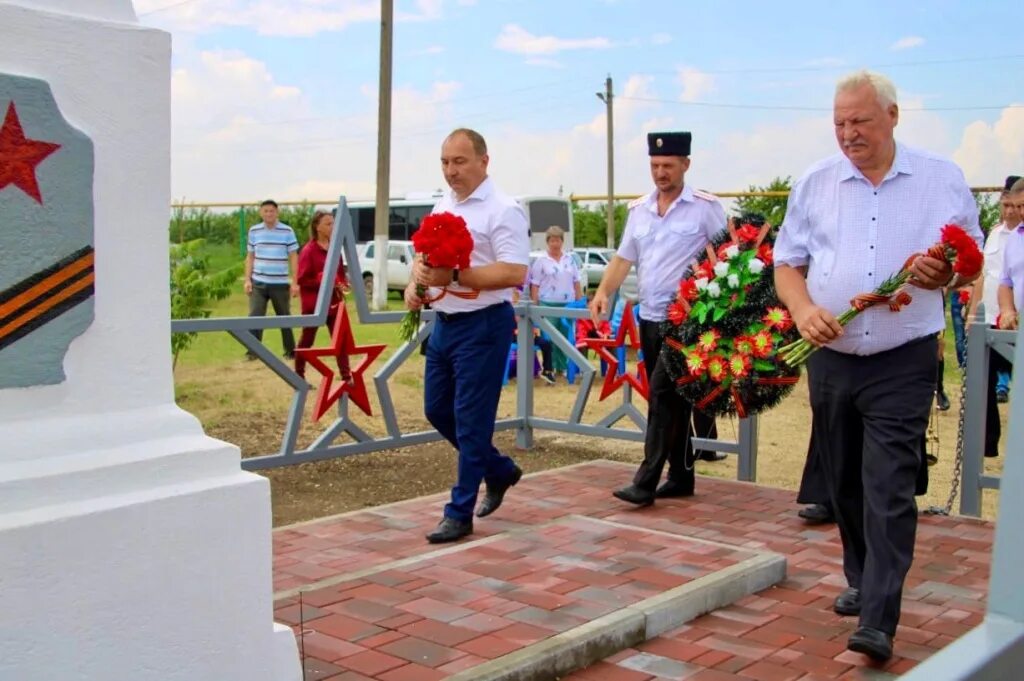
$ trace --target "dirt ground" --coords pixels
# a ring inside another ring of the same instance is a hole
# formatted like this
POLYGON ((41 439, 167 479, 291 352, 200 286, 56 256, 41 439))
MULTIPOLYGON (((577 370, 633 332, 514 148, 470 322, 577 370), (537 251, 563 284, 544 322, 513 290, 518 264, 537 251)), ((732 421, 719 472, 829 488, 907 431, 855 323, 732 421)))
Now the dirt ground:
MULTIPOLYGON (((282 525, 447 490, 454 480, 456 457, 448 443, 439 442, 400 449, 261 471, 272 483, 274 525, 282 525)), ((181 364, 176 371, 177 403, 200 419, 209 435, 240 445, 245 457, 277 452, 280 446, 292 391, 263 364, 240 360, 215 367, 181 364)), ((761 484, 796 490, 803 469, 809 432, 809 409, 806 388, 802 382, 780 406, 759 418, 758 477, 761 484)), ((579 436, 537 429, 531 450, 515 452, 514 431, 499 432, 495 440, 500 449, 513 454, 526 473, 601 458, 637 463, 642 459, 642 445, 636 442, 579 436)), ((934 412, 932 440, 928 451, 938 452, 939 462, 931 468, 930 492, 919 505, 944 504, 949 493, 955 449, 959 386, 951 385, 949 391, 953 407, 949 412, 934 412)), ((392 376, 390 387, 402 432, 414 432, 430 428, 422 414, 423 360, 415 355, 392 376)), ((549 418, 567 418, 580 388, 561 379, 554 387, 535 380, 534 413, 549 418)), ((595 380, 583 421, 592 424, 621 404, 621 392, 599 403, 600 384, 595 380)), ((369 384, 375 417, 367 417, 351 406, 355 422, 367 432, 378 436, 385 433, 376 396, 369 384)), ((308 446, 331 423, 329 414, 320 423, 312 423, 308 401, 299 440, 300 447, 308 446)), ((699 474, 735 479, 735 456, 722 462, 697 464, 699 474)), ((512 381, 503 391, 498 418, 514 416, 516 383, 512 381)), ((719 439, 735 441, 739 423, 733 419, 719 419, 719 439)), ((998 493, 985 494, 985 517, 995 516, 998 493)), ((998 475, 1003 466, 1002 458, 986 461, 987 470, 998 475)), ((646 414, 646 403, 636 396, 633 403, 646 414)), ((633 427, 629 421, 620 421, 619 427, 633 427)), ((609 482, 609 491, 620 481, 609 482)))

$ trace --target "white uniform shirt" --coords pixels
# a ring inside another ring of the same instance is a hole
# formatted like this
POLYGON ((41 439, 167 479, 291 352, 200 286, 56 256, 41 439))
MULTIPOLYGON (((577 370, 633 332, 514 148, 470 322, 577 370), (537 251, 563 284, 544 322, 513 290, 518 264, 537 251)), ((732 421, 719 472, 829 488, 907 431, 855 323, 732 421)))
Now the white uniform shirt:
POLYGON ((567 303, 576 300, 576 284, 581 282, 582 276, 574 258, 569 254, 563 252, 561 258, 556 261, 549 253, 545 253, 537 258, 531 266, 527 280, 528 286, 538 286, 539 301, 550 303, 567 303))
MULTIPOLYGON (((470 267, 478 267, 499 262, 522 265, 529 265, 529 232, 528 221, 524 210, 514 199, 500 192, 487 177, 474 192, 463 201, 459 201, 449 189, 434 207, 432 213, 448 212, 461 216, 466 222, 474 241, 470 267)), ((446 313, 454 313, 472 311, 512 299, 512 287, 502 289, 481 291, 476 299, 465 299, 448 294, 430 306, 434 309, 446 313)), ((431 288, 428 294, 431 299, 441 295, 441 288, 431 288)), ((468 288, 453 284, 447 288, 451 290, 470 292, 468 288)))
POLYGON ((617 255, 637 265, 640 314, 645 321, 665 321, 669 304, 674 300, 682 275, 704 249, 709 242, 725 229, 725 211, 716 196, 684 185, 681 195, 667 208, 664 216, 658 216, 657 191, 631 202, 623 236, 617 255))
MULTIPOLYGON (((943 225, 957 223, 981 244, 977 206, 960 170, 954 163, 937 155, 897 144, 893 166, 877 188, 841 153, 814 164, 792 188, 785 218, 774 248, 775 265, 807 266, 807 287, 811 299, 837 316, 849 308, 853 296, 872 291, 886 279, 900 270, 909 255, 923 252, 940 240, 943 225)), ((859 355, 873 355, 945 329, 941 291, 908 287, 914 302, 895 313, 882 304, 868 309, 845 327, 844 335, 827 346, 835 351, 859 355)))
POLYGON ((1003 255, 1007 238, 1012 232, 1005 224, 999 223, 991 229, 984 245, 983 289, 981 302, 984 304, 985 322, 990 325, 994 325, 999 314, 998 295, 998 288, 1000 284, 1003 262, 1003 255))

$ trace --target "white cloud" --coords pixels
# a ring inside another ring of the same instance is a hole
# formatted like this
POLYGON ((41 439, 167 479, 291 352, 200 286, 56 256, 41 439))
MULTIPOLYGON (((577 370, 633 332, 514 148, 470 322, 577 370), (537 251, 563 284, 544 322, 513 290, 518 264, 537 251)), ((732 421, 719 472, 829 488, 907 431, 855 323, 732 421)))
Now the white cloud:
POLYGON ((973 185, 1001 185, 1007 175, 1015 174, 1020 175, 1024 169, 1024 108, 1005 108, 1001 113, 998 119, 992 124, 980 120, 971 123, 965 127, 959 145, 953 154, 953 158, 962 168, 969 183, 973 185))
POLYGON ((659 32, 651 36, 650 41, 652 45, 663 45, 668 44, 672 42, 672 36, 667 33, 659 32))
POLYGON ((891 45, 890 49, 894 51, 900 51, 919 47, 925 44, 925 38, 918 36, 906 36, 901 38, 891 45))
POLYGON ((705 95, 715 90, 715 77, 692 67, 680 67, 677 71, 676 80, 681 87, 680 100, 686 102, 699 101, 705 95))
POLYGON ((507 24, 501 30, 493 45, 500 50, 518 54, 531 55, 549 55, 568 50, 589 49, 606 49, 612 46, 611 41, 603 37, 569 39, 552 36, 535 36, 516 24, 507 24))

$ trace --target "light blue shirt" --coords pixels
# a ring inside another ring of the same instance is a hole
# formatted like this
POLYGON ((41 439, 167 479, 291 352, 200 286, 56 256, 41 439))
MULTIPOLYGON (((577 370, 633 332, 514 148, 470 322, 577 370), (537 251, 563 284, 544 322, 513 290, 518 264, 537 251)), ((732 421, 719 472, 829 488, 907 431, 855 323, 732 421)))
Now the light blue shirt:
POLYGON ((272 229, 263 222, 249 229, 247 251, 254 255, 252 278, 254 282, 264 284, 289 284, 289 255, 298 250, 299 246, 293 231, 288 225, 278 222, 272 229))
POLYGON ((674 300, 683 273, 692 265, 708 243, 726 228, 724 209, 716 196, 684 185, 681 194, 668 208, 663 216, 658 216, 657 191, 637 199, 629 204, 629 212, 621 243, 617 252, 620 257, 636 264, 638 273, 638 294, 641 318, 648 321, 662 321, 666 319, 668 305, 674 300))
MULTIPOLYGON (((870 292, 900 269, 913 253, 922 253, 940 240, 942 227, 951 223, 960 225, 981 245, 977 206, 960 169, 953 162, 931 153, 897 144, 893 165, 877 188, 841 153, 814 164, 793 186, 784 221, 774 248, 775 265, 807 266, 807 288, 813 302, 837 315, 847 310, 854 295, 870 292)), ((945 329, 941 290, 929 291, 911 286, 906 290, 913 298, 912 303, 895 313, 883 304, 864 311, 845 328, 844 335, 827 346, 833 350, 849 354, 872 355, 945 329)))
MULTIPOLYGON (((1024 308, 1024 223, 1022 223, 1007 234, 1003 251, 1002 270, 999 283, 1012 289, 1015 308, 1019 314, 1024 308)), ((993 315, 998 315, 1000 311, 997 300, 993 315)), ((988 318, 988 312, 986 308, 986 318, 988 318)))

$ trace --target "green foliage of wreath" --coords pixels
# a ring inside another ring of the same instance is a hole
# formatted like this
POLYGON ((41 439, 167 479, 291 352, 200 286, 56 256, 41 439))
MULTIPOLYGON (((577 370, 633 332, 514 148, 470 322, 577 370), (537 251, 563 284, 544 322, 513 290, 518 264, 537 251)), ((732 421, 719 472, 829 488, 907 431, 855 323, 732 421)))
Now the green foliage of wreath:
POLYGON ((710 415, 750 415, 770 410, 791 392, 799 376, 799 369, 786 366, 777 357, 778 349, 799 337, 785 308, 780 305, 774 286, 772 261, 774 240, 771 231, 745 225, 734 233, 725 232, 710 245, 715 257, 706 252, 682 278, 676 300, 669 308, 668 320, 662 324, 663 360, 679 394, 710 415))

